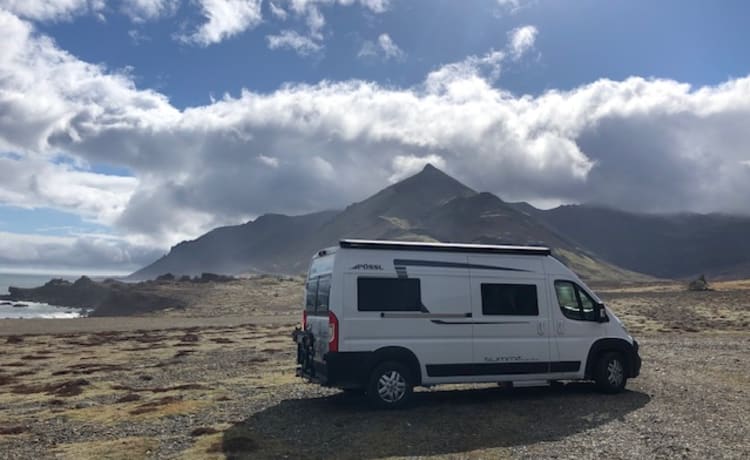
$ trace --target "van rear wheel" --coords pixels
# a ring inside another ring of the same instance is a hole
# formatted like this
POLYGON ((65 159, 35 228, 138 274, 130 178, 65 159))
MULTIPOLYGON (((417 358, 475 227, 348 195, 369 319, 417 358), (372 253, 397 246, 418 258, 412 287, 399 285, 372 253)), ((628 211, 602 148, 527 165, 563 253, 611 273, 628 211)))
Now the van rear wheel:
POLYGON ((621 354, 616 352, 603 353, 599 359, 596 366, 595 379, 597 385, 600 390, 605 393, 617 393, 624 390, 627 380, 625 362, 621 354))
POLYGON ((390 409, 395 409, 403 407, 410 401, 413 391, 413 381, 409 369, 404 365, 398 362, 390 361, 378 365, 372 372, 367 389, 367 396, 371 403, 377 408, 390 409))

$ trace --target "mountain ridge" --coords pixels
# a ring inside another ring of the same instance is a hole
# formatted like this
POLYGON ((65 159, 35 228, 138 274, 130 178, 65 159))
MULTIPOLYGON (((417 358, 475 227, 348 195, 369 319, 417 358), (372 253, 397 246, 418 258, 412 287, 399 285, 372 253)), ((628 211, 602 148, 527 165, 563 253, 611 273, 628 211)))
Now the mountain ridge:
POLYGON ((631 212, 594 204, 566 205, 547 210, 530 209, 528 203, 513 203, 512 206, 530 213, 541 222, 604 260, 627 269, 658 277, 675 278, 688 278, 703 274, 723 279, 750 277, 750 217, 719 213, 702 214, 692 213, 654 214, 631 212))
MULTIPOLYGON (((671 245, 663 242, 670 227, 658 220, 646 220, 647 226, 653 224, 657 230, 654 235, 639 227, 640 217, 634 217, 623 211, 606 211, 587 205, 562 206, 551 210, 540 210, 527 203, 508 203, 490 192, 478 192, 429 164, 418 173, 388 186, 369 197, 339 210, 324 211, 296 216, 265 214, 245 224, 217 228, 196 239, 177 244, 165 256, 131 275, 132 279, 153 278, 164 273, 195 275, 205 272, 230 273, 273 273, 296 274, 305 272, 311 256, 320 248, 336 245, 341 238, 385 239, 500 244, 543 244, 552 247, 555 255, 586 279, 608 281, 643 281, 659 277, 691 276, 703 270, 678 270, 673 266, 639 254, 652 248, 649 244, 640 247, 634 235, 647 242, 656 241, 664 247, 694 244, 689 237, 671 245), (651 261, 651 265, 638 262, 640 258, 651 261), (618 230, 615 222, 626 230, 618 230)), ((750 246, 746 258, 728 257, 724 269, 748 267, 750 274, 750 246)), ((693 255, 694 269, 707 259, 693 255)), ((750 233, 750 219, 738 225, 750 233)), ((721 269, 720 264, 714 263, 708 267, 721 269)), ((669 254, 656 251, 665 259, 669 254)))

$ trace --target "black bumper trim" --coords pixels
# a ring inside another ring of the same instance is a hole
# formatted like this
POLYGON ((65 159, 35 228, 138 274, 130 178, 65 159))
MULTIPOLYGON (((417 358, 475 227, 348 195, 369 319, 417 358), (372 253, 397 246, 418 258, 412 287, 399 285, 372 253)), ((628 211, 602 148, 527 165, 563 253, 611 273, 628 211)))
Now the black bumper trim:
POLYGON ((324 361, 313 361, 314 375, 310 371, 301 366, 297 368, 297 375, 319 384, 326 386, 331 386, 343 388, 360 388, 366 385, 368 377, 369 366, 373 352, 329 352, 324 357, 324 361))

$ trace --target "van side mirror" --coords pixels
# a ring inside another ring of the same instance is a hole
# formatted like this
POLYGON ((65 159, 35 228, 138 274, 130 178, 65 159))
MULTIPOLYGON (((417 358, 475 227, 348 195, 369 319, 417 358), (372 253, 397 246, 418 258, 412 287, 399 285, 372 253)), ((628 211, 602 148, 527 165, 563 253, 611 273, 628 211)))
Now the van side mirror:
POLYGON ((609 319, 606 313, 606 311, 605 307, 603 303, 597 303, 595 307, 596 318, 598 322, 602 323, 607 322, 609 322, 609 319))

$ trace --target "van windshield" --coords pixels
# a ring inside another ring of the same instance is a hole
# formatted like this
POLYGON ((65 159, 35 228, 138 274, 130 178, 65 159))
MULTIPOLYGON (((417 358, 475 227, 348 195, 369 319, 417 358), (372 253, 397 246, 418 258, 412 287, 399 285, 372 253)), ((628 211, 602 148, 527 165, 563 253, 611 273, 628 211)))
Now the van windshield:
POLYGON ((309 278, 306 284, 306 294, 305 309, 308 314, 319 315, 326 315, 329 310, 329 303, 331 283, 331 275, 329 274, 309 278))

